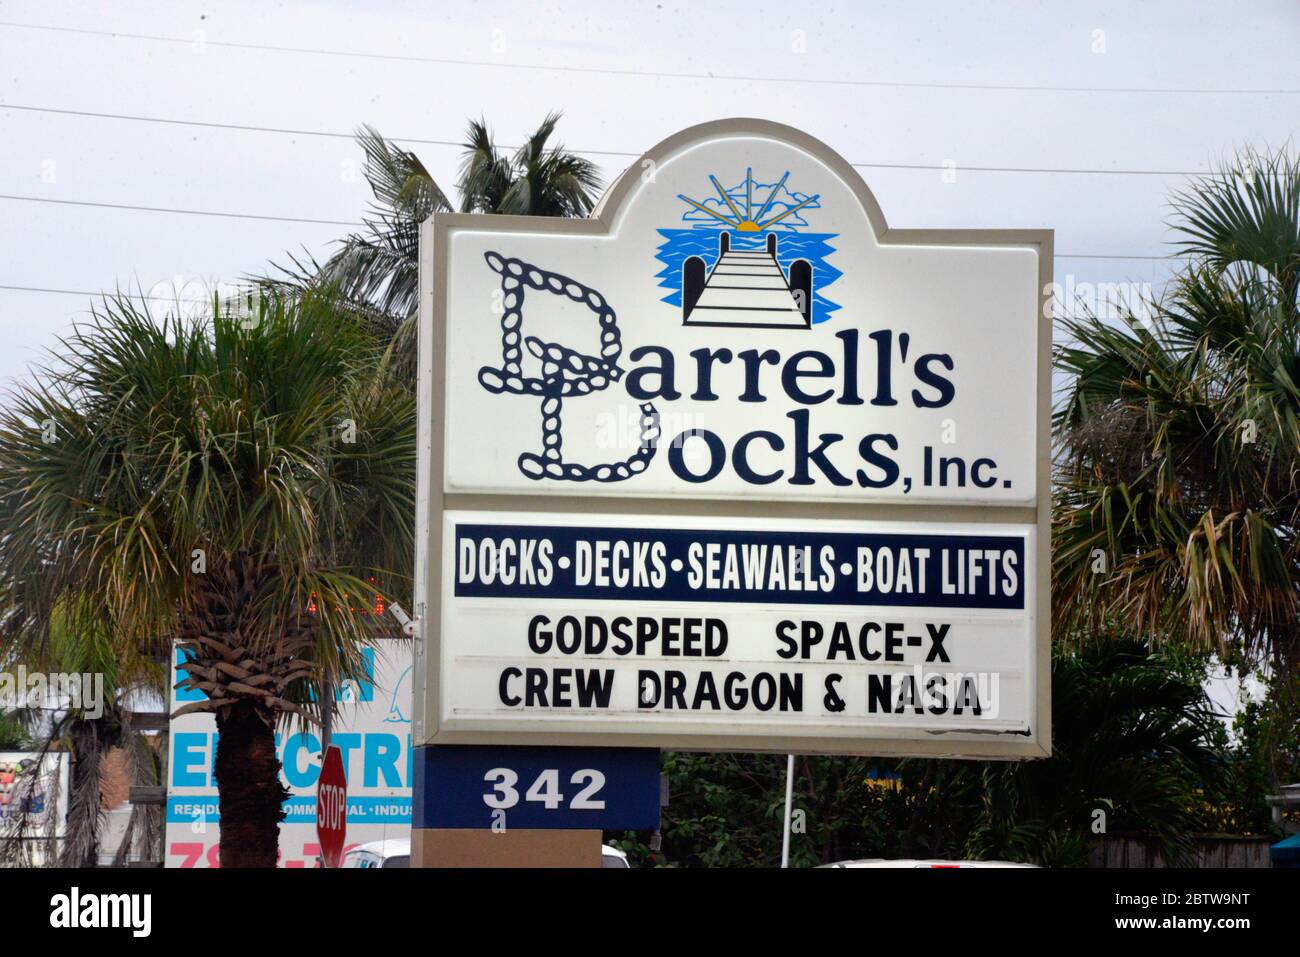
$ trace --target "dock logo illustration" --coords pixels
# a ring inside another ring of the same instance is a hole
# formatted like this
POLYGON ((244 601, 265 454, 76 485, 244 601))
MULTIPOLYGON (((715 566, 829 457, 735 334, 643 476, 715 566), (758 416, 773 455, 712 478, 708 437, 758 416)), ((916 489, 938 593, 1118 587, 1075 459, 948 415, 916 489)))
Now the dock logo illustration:
POLYGON ((808 329, 828 319, 840 307, 822 294, 842 273, 825 260, 835 250, 828 242, 838 234, 809 232, 805 214, 821 208, 821 196, 788 189, 789 170, 773 183, 756 182, 751 167, 737 185, 725 189, 715 174, 708 177, 716 195, 697 200, 679 193, 678 197, 687 207, 680 218, 687 228, 657 230, 664 240, 655 256, 664 266, 656 276, 660 286, 672 290, 662 301, 681 308, 684 326, 808 329))
POLYGON ((489 392, 537 396, 541 399, 542 453, 524 452, 518 457, 518 468, 527 478, 585 482, 620 482, 644 471, 655 455, 660 431, 658 414, 652 402, 640 403, 640 444, 636 451, 620 462, 592 465, 566 462, 563 457, 562 412, 565 399, 602 391, 624 376, 618 360, 623 349, 615 311, 599 292, 567 277, 491 250, 483 255, 490 269, 500 276, 503 311, 501 321, 502 366, 484 366, 478 373, 479 384, 489 392), (550 295, 560 295, 587 307, 597 318, 600 329, 600 356, 592 356, 560 343, 524 335, 523 310, 527 290, 550 295), (525 347, 532 360, 524 358, 525 347))

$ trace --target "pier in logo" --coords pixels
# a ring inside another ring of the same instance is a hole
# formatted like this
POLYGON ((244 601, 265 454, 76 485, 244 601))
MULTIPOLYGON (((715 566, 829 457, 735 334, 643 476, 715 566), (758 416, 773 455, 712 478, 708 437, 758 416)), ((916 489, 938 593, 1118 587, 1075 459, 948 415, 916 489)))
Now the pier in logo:
POLYGON ((672 290, 662 301, 681 308, 683 325, 698 326, 807 329, 828 319, 839 307, 821 292, 842 274, 825 260, 834 249, 829 242, 837 234, 809 232, 805 213, 821 208, 821 194, 806 194, 787 188, 788 170, 774 183, 756 182, 751 167, 737 185, 725 189, 715 174, 708 177, 715 194, 698 201, 680 193, 677 198, 687 205, 681 219, 689 228, 657 230, 664 239, 655 256, 665 266, 657 275, 660 286, 672 290))
POLYGON ((551 479, 578 482, 619 482, 643 471, 655 455, 659 433, 659 416, 653 403, 641 403, 641 442, 635 453, 618 462, 592 465, 566 462, 563 457, 562 411, 565 399, 603 391, 624 374, 618 363, 622 348, 616 313, 599 292, 567 277, 491 250, 484 257, 489 267, 500 276, 503 311, 501 322, 502 366, 481 368, 477 376, 481 386, 493 394, 508 393, 537 396, 541 399, 542 452, 523 452, 518 459, 519 470, 532 480, 551 479), (566 345, 523 334, 525 293, 530 289, 537 293, 563 296, 588 308, 595 316, 600 328, 600 354, 594 357, 566 345), (525 370, 525 348, 533 361, 531 370, 525 370))

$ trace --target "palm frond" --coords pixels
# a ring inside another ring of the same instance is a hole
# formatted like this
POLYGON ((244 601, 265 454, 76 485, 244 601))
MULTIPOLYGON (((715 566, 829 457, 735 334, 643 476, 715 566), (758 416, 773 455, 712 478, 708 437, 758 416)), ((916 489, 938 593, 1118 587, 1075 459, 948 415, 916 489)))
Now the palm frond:
MULTIPOLYGON (((365 157, 364 170, 374 198, 361 230, 348 235, 322 264, 308 253, 288 254, 285 263, 272 263, 269 274, 251 278, 264 292, 281 297, 328 290, 337 307, 349 313, 380 339, 391 342, 418 310, 419 225, 432 213, 455 208, 417 156, 382 137, 373 127, 363 126, 356 135, 365 157)), ((561 114, 551 113, 510 158, 502 155, 485 120, 469 122, 457 184, 461 212, 559 216, 588 216, 600 186, 598 168, 591 162, 550 143, 561 114)), ((393 366, 412 371, 415 363, 414 337, 404 335, 406 354, 393 366)))
POLYGON ((1300 158, 1282 150, 1270 154, 1248 148, 1220 166, 1212 175, 1197 179, 1190 187, 1175 194, 1172 203, 1175 217, 1171 225, 1182 238, 1177 242, 1180 250, 1221 270, 1240 261, 1262 267, 1284 286, 1282 298, 1294 306, 1300 259, 1300 158))
POLYGON ((1197 182, 1174 197, 1175 226, 1194 261, 1176 278, 1164 299, 1145 304, 1153 320, 1126 313, 1117 324, 1089 315, 1064 323, 1065 340, 1055 351, 1056 368, 1070 378, 1054 414, 1056 494, 1053 511, 1053 600, 1058 629, 1092 628, 1109 619, 1124 619, 1141 633, 1239 653, 1246 662, 1300 658, 1300 326, 1294 282, 1300 247, 1300 167, 1293 158, 1245 153, 1217 175, 1197 182), (1257 269, 1228 268, 1246 262, 1257 269))

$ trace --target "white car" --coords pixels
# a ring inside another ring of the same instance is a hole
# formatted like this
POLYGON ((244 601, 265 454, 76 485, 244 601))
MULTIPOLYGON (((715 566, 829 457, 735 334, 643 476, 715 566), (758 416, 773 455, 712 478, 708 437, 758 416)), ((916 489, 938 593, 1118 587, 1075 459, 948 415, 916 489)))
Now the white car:
MULTIPOLYGON (((357 846, 346 852, 340 864, 341 868, 408 868, 410 864, 410 838, 397 838, 376 841, 357 846)), ((612 846, 602 845, 601 868, 630 868, 626 853, 612 846)))
POLYGON ((410 838, 380 840, 358 845, 345 853, 340 864, 340 868, 408 868, 410 860, 410 838))
POLYGON ((1037 865, 989 860, 962 860, 958 861, 906 859, 856 859, 836 862, 820 866, 827 868, 917 868, 947 869, 970 868, 1035 868, 1037 865))

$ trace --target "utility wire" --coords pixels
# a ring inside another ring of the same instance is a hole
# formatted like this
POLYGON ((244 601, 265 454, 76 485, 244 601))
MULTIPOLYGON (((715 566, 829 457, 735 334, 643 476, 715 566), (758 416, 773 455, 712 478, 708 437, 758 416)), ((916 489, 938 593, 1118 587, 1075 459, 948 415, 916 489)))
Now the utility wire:
POLYGON ((511 63, 502 61, 449 58, 212 40, 203 35, 190 38, 1 21, 0 26, 23 29, 198 46, 311 55, 526 71, 542 71, 594 75, 632 76, 659 79, 673 79, 890 88, 1029 92, 1124 94, 1257 95, 1292 95, 1300 93, 1300 89, 1132 87, 1100 87, 1048 85, 899 81, 801 77, 789 76, 783 77, 705 72, 678 72, 561 65, 511 63))
MULTIPOLYGON (((0 284, 0 290, 81 296, 100 299, 106 295, 119 295, 126 298, 157 301, 203 304, 211 300, 181 299, 162 296, 146 296, 119 292, 111 293, 48 287, 5 284, 0 284)), ((1164 261, 1175 261, 1186 257, 1172 256, 1123 256, 1092 254, 1056 254, 1053 259, 1139 260, 1164 261)))
MULTIPOLYGON (((330 131, 300 129, 145 116, 14 104, 10 103, 0 103, 0 108, 11 110, 71 116, 217 129, 354 140, 356 134, 330 131)), ((409 137, 391 137, 395 141, 442 146, 464 146, 464 143, 448 140, 424 139, 409 137)), ((608 155, 635 155, 633 154, 609 152, 608 155)), ((591 154, 600 152, 592 150, 576 151, 591 154)), ((514 147, 501 147, 508 150, 514 147)))
POLYGON ((107 297, 118 297, 143 301, 158 301, 172 303, 180 303, 200 305, 210 303, 212 299, 179 299, 172 297, 135 294, 119 291, 110 293, 104 291, 96 292, 56 288, 32 286, 0 284, 0 290, 82 296, 97 299, 107 297))
POLYGON ((365 224, 358 221, 348 221, 217 211, 86 201, 82 201, 4 194, 0 194, 0 200, 5 200, 136 211, 207 216, 236 219, 348 226, 360 226, 365 224))
MULTIPOLYGON (((314 224, 353 226, 365 226, 363 222, 238 213, 217 211, 83 201, 0 194, 0 200, 8 200, 76 206, 173 214, 209 216, 226 218, 314 224)), ((1143 260, 1168 260, 1180 258, 1175 256, 1117 254, 1083 254, 1062 253, 1054 255, 1056 259, 1143 260)))
MULTIPOLYGON (((261 133, 353 140, 356 134, 342 132, 227 123, 46 107, 5 103, 0 103, 0 109, 58 115, 261 133)), ((852 166, 859 168, 894 169, 969 172, 1104 175, 1207 176, 1215 174, 1205 170, 1073 168, 1013 166, 967 166, 958 164, 951 168, 940 164, 861 162, 852 162, 852 166)), ((385 138, 400 143, 465 148, 465 143, 453 140, 398 136, 385 138)), ((626 151, 575 148, 570 151, 584 155, 635 158, 644 154, 626 151)), ((512 151, 518 147, 505 145, 501 149, 512 151)))

